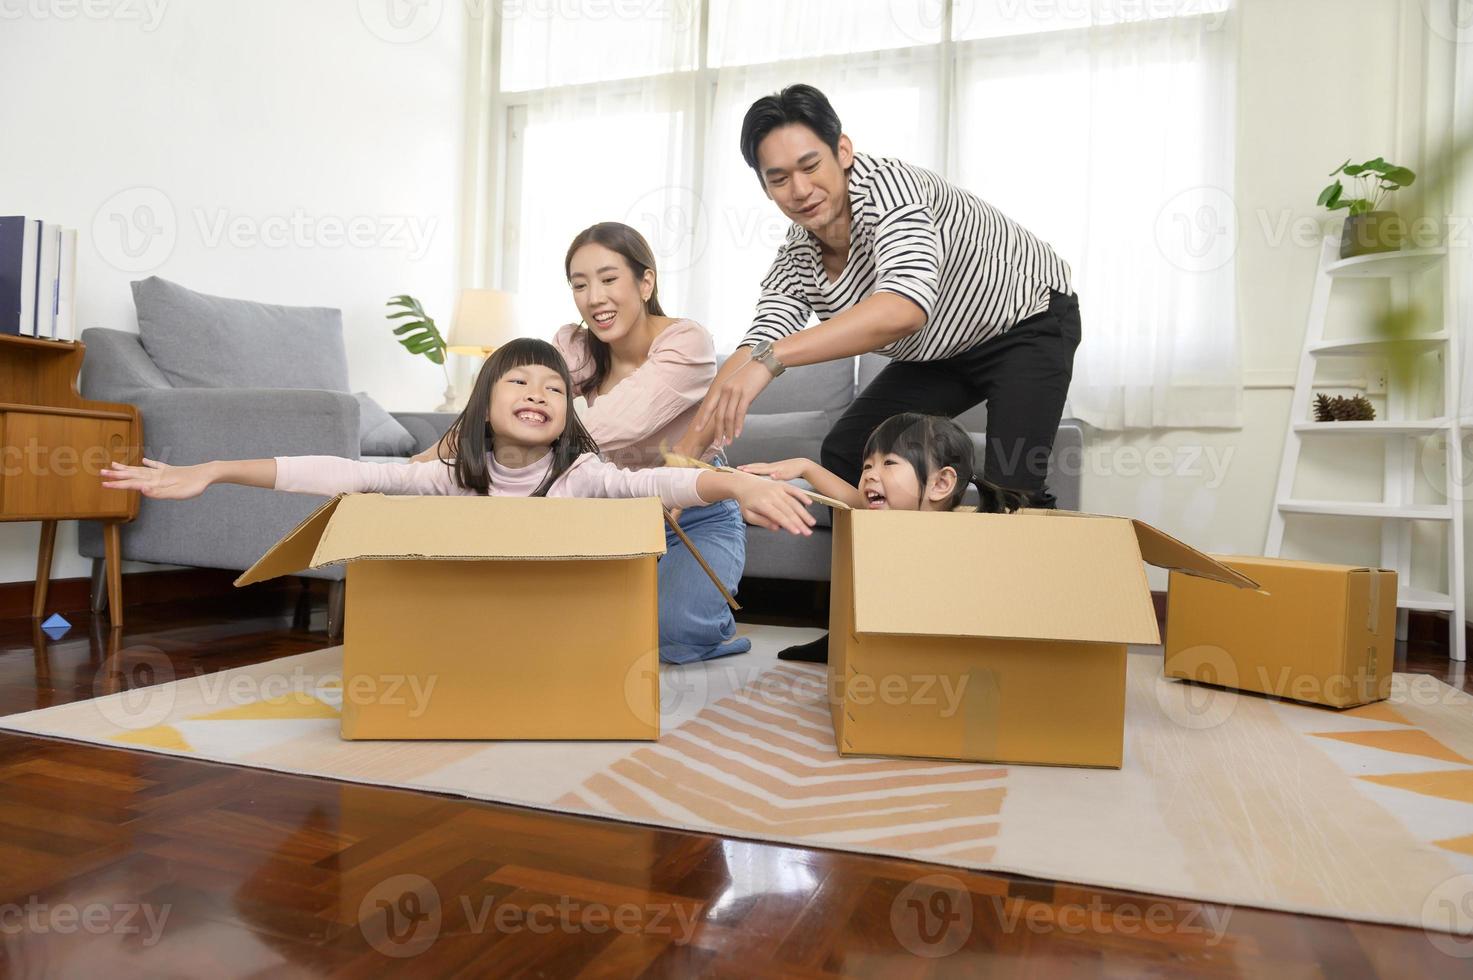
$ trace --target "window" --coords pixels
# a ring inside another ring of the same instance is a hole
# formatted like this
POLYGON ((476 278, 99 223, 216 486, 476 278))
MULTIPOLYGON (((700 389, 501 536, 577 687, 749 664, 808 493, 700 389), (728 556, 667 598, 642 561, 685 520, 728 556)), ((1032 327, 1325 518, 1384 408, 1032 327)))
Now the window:
POLYGON ((1076 362, 1076 387, 1099 388, 1098 425, 1193 424, 1150 408, 1125 410, 1124 388, 1159 389, 1167 356, 1166 378, 1234 387, 1238 356, 1231 249, 1222 262, 1178 254, 1169 241, 1178 209, 1231 190, 1233 129, 1230 0, 631 0, 502 0, 500 94, 506 137, 500 258, 501 283, 520 292, 546 336, 577 315, 562 272, 563 250, 576 232, 598 220, 622 220, 642 230, 656 251, 665 310, 701 320, 724 351, 735 345, 749 324, 759 284, 789 226, 739 155, 737 140, 742 116, 755 98, 801 80, 827 92, 858 149, 933 169, 977 194, 1054 245, 1073 269, 1084 309, 1086 341, 1076 362))

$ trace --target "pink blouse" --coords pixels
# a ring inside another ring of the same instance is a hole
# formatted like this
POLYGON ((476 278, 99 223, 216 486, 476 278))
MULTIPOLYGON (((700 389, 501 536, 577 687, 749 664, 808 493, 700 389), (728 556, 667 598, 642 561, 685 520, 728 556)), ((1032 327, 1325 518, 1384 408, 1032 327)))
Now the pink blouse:
MULTIPOLYGON (((340 493, 367 492, 412 495, 467 495, 472 492, 454 482, 453 469, 440 461, 375 463, 330 456, 276 456, 276 490, 331 496, 340 493)), ((711 503, 700 498, 695 486, 700 470, 682 468, 653 468, 638 472, 627 471, 586 452, 548 489, 547 497, 616 498, 659 497, 668 508, 695 508, 711 503)), ((523 468, 504 467, 491 458, 492 495, 528 496, 540 485, 553 461, 551 453, 523 468)))
MULTIPOLYGON (((607 459, 630 470, 662 465, 661 444, 673 446, 687 431, 716 374, 714 340, 706 329, 691 319, 681 319, 670 324, 654 339, 645 363, 603 395, 591 391, 585 396, 589 409, 579 416, 607 459)), ((567 361, 576 390, 592 377, 593 367, 584 328, 570 324, 559 329, 553 342, 567 361)))

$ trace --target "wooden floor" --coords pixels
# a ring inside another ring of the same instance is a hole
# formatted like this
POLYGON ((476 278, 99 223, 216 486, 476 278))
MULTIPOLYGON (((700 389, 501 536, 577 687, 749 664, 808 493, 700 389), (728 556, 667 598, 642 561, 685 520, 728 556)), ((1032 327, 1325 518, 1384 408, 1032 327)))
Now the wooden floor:
MULTIPOLYGON (((398 966, 422 975, 930 976, 990 973, 1047 977, 1200 973, 1299 976, 1469 976, 1473 960, 1449 957, 1418 931, 1152 897, 842 853, 733 840, 33 738, 0 735, 0 954, 8 975, 161 976, 379 975, 398 966)), ((29 620, 0 621, 0 714, 70 702, 100 693, 307 651, 325 645, 321 603, 293 611, 279 594, 255 605, 188 603, 132 608, 117 658, 108 660, 109 640, 84 614, 59 642, 38 635, 29 620)), ((1441 652, 1414 650, 1407 668, 1446 676, 1441 652)))

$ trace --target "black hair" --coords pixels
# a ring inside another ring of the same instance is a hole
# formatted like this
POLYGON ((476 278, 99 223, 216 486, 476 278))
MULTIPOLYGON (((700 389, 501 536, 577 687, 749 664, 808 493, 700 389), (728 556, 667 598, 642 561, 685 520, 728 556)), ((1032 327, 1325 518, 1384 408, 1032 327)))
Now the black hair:
POLYGON ((553 461, 545 478, 530 496, 545 496, 554 482, 566 472, 581 454, 598 452, 598 447, 573 410, 573 389, 568 366, 556 347, 540 339, 518 338, 496 349, 479 371, 466 406, 450 427, 440 446, 439 457, 442 463, 453 467, 456 483, 481 495, 488 494, 492 486, 488 455, 494 448, 494 435, 488 418, 493 385, 512 368, 534 365, 550 368, 559 372, 567 400, 564 428, 551 445, 553 461), (444 457, 446 446, 455 446, 454 460, 444 457))
POLYGON ((775 129, 791 124, 803 124, 822 140, 837 156, 842 129, 840 119, 825 95, 813 86, 799 83, 785 87, 778 93, 760 98, 750 106, 743 120, 740 137, 741 152, 745 161, 757 174, 760 183, 763 179, 757 157, 757 149, 764 138, 775 129))
POLYGON ((971 436, 955 421, 947 417, 908 412, 890 417, 874 430, 865 444, 864 459, 875 454, 896 454, 913 466, 923 495, 931 475, 949 466, 957 473, 957 481, 949 497, 938 508, 950 512, 961 504, 969 485, 976 485, 980 498, 978 511, 985 513, 1011 513, 1026 505, 1025 494, 997 486, 975 471, 975 453, 971 436))
MULTIPOLYGON (((570 268, 572 259, 578 250, 590 243, 599 244, 621 255, 629 266, 636 280, 642 279, 646 272, 655 270, 655 256, 647 240, 634 228, 619 222, 600 222, 585 229, 574 238, 565 255, 565 277, 571 278, 570 268)), ((582 334, 593 370, 577 392, 584 395, 597 391, 609 373, 612 363, 611 347, 586 325, 577 331, 582 334)), ((665 317, 658 295, 658 279, 644 305, 646 315, 665 317)))

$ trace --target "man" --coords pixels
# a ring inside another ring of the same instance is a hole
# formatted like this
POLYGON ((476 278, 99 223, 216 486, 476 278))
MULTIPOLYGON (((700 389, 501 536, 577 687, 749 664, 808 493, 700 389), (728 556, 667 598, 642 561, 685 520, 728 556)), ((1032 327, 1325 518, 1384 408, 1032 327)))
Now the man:
MULTIPOLYGON (((794 85, 752 104, 742 125, 741 150, 767 196, 794 222, 764 281, 752 326, 718 373, 680 449, 690 455, 739 437, 749 405, 786 368, 877 352, 892 360, 859 395, 822 442, 821 465, 857 485, 864 442, 880 421, 906 410, 954 417, 985 400, 989 411, 982 472, 994 484, 1023 492, 1034 506, 1051 507, 1056 503, 1045 487, 1047 464, 1070 381, 1081 325, 1068 267, 1048 245, 973 195, 929 172, 895 160, 856 154, 825 94, 808 85, 794 85)), ((826 640, 818 641, 805 659, 825 659, 826 640)))

